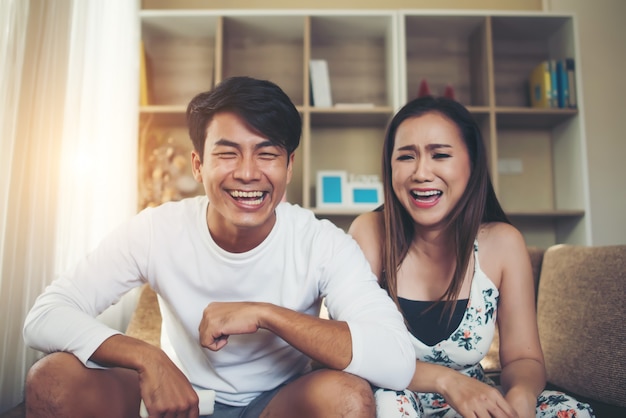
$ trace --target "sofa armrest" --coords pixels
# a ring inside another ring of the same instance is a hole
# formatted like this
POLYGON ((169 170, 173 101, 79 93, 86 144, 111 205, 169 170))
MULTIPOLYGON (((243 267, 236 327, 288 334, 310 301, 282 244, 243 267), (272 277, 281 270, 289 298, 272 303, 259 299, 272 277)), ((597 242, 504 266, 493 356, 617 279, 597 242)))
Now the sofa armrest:
POLYGON ((539 333, 545 358, 548 382, 581 396, 626 408, 626 388, 623 378, 626 374, 626 349, 624 334, 626 287, 626 245, 620 246, 588 247, 564 245, 550 247, 545 253, 539 285, 538 310, 539 333))

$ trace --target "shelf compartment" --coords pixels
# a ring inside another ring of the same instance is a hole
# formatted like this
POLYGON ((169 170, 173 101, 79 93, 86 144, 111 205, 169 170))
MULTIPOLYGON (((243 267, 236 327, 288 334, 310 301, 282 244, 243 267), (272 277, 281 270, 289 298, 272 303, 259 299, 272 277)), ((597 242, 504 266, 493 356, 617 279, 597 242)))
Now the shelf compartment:
POLYGON ((513 212, 551 212, 555 209, 554 186, 552 138, 548 130, 501 130, 498 135, 498 197, 504 209, 513 212))
POLYGON ((242 76, 250 76, 256 78, 269 80, 279 85, 296 105, 300 106, 304 104, 304 47, 305 17, 300 15, 280 14, 276 15, 235 15, 225 17, 223 23, 223 77, 242 76))
POLYGON ((438 96, 443 95, 447 84, 452 86, 457 100, 467 106, 489 106, 487 47, 486 39, 487 33, 486 18, 481 16, 461 16, 449 15, 439 16, 406 14, 402 26, 404 33, 404 65, 401 76, 406 79, 405 101, 417 97, 422 79, 427 82, 432 95, 438 96))
POLYGON ((381 179, 382 149, 386 126, 383 124, 377 127, 372 126, 356 127, 317 126, 311 128, 309 171, 308 183, 304 185, 304 189, 309 191, 309 196, 312 208, 316 206, 315 192, 316 188, 317 172, 321 170, 345 170, 350 175, 377 175, 381 179))
POLYGON ((155 11, 141 13, 141 33, 146 63, 146 72, 143 76, 147 78, 149 104, 159 105, 185 105, 200 91, 209 90, 213 85, 215 67, 216 41, 219 17, 202 12, 166 13, 155 11))
POLYGON ((492 23, 494 74, 496 105, 504 107, 530 107, 530 100, 528 79, 533 69, 544 60, 574 57, 573 38, 573 27, 570 17, 556 16, 491 16, 492 23))
POLYGON ((398 102, 396 94, 397 90, 397 81, 394 64, 397 54, 397 35, 394 24, 395 14, 376 13, 378 14, 359 14, 315 15, 311 16, 311 33, 310 58, 327 60, 328 65, 332 99, 333 103, 360 104, 370 103, 376 106, 395 106, 398 102))

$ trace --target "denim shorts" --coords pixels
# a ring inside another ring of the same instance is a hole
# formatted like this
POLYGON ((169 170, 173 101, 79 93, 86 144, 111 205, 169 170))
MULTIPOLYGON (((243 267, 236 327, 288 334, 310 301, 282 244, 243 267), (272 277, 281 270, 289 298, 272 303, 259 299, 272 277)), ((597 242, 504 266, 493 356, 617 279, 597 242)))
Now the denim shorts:
POLYGON ((214 405, 214 413, 211 415, 203 416, 203 418, 258 418, 266 407, 277 393, 288 383, 294 379, 290 379, 290 380, 269 391, 263 392, 246 406, 233 406, 217 402, 214 405))

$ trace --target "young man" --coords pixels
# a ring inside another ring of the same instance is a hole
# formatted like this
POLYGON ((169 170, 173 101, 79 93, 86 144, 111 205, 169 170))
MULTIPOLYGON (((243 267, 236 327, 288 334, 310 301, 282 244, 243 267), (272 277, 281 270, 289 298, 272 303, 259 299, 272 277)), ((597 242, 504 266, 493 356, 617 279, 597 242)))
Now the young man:
POLYGON ((272 82, 237 76, 224 81, 211 91, 197 95, 187 108, 189 131, 194 147, 191 158, 194 176, 204 187, 206 195, 143 210, 101 243, 72 273, 55 281, 38 299, 25 321, 25 339, 30 346, 50 354, 33 366, 27 380, 26 403, 30 416, 137 416, 142 398, 151 416, 198 417, 198 398, 194 389, 210 388, 216 391, 215 417, 294 417, 373 416, 375 408, 370 384, 404 390, 415 369, 414 352, 401 316, 377 281, 358 246, 347 234, 326 221, 317 220, 311 212, 280 201, 292 176, 294 153, 301 136, 301 116, 284 92, 272 82), (147 282, 159 294, 167 352, 103 326, 93 318, 132 288, 147 282), (333 320, 318 318, 322 297, 333 320), (311 372, 310 359, 326 367, 311 372))

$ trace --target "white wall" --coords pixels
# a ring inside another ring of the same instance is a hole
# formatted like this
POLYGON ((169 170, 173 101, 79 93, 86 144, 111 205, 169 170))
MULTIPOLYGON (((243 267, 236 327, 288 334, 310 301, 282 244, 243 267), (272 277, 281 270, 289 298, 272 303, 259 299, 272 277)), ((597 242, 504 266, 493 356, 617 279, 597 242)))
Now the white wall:
POLYGON ((583 101, 586 130, 587 153, 589 176, 592 240, 592 245, 603 245, 626 244, 626 48, 624 44, 626 37, 626 0, 545 0, 545 10, 550 11, 575 13, 577 21, 580 53, 577 64, 582 75, 583 101))

